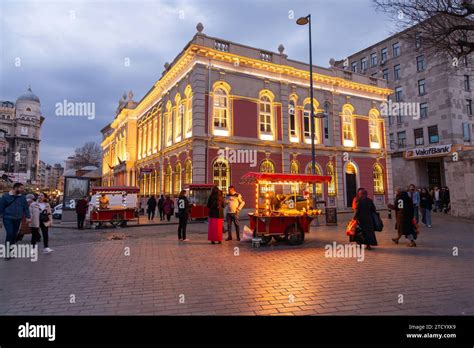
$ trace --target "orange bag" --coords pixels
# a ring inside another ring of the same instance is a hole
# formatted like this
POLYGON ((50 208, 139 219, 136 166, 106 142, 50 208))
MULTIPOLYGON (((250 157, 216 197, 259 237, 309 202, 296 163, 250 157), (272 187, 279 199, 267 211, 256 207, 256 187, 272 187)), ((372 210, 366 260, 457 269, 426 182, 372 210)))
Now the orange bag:
POLYGON ((354 236, 356 231, 357 224, 357 220, 353 219, 352 219, 347 223, 346 228, 346 235, 350 236, 354 236))
POLYGON ((416 219, 414 217, 412 221, 412 222, 414 230, 415 230, 416 234, 419 234, 420 232, 419 224, 416 223, 416 219))

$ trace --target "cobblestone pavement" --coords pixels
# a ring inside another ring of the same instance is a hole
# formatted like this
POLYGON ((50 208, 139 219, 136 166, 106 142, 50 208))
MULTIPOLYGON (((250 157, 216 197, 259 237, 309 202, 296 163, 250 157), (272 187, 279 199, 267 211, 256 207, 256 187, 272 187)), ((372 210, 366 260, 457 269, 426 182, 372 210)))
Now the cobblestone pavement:
POLYGON ((184 315, 326 315, 365 314, 400 315, 404 314, 439 315, 474 315, 474 301, 471 296, 474 285, 474 235, 471 221, 434 213, 434 228, 422 228, 417 248, 408 248, 403 241, 399 246, 392 243, 394 220, 385 220, 385 231, 377 234, 379 245, 375 250, 365 252, 362 263, 353 258, 325 258, 325 244, 346 243, 343 220, 338 226, 320 226, 313 228, 303 245, 295 247, 280 243, 258 249, 252 248, 250 243, 224 242, 221 246, 207 243, 206 223, 189 224, 190 243, 178 243, 175 231, 177 226, 149 226, 112 230, 95 230, 81 231, 53 228, 50 245, 56 250, 50 255, 40 254, 37 262, 21 259, 0 262, 0 314, 47 315, 125 315, 129 314, 184 315), (459 256, 453 256, 453 247, 459 248, 459 256), (121 240, 110 240, 113 235, 125 238, 121 240), (71 295, 75 295, 75 303, 70 303, 71 295), (127 247, 131 255, 124 255, 127 247))

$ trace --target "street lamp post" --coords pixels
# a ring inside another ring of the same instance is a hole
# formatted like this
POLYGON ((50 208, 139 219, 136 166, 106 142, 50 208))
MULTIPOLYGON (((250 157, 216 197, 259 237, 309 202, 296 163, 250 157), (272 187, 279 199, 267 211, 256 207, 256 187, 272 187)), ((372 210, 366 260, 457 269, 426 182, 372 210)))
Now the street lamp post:
MULTIPOLYGON (((315 167, 316 163, 315 142, 315 119, 313 99, 313 78, 312 49, 311 26, 311 14, 306 15, 305 17, 301 17, 295 22, 299 25, 309 25, 309 51, 310 85, 310 116, 311 138, 312 162, 312 168, 311 173, 314 174, 316 173, 315 167)), ((316 185, 313 181, 313 208, 316 208, 316 185)))

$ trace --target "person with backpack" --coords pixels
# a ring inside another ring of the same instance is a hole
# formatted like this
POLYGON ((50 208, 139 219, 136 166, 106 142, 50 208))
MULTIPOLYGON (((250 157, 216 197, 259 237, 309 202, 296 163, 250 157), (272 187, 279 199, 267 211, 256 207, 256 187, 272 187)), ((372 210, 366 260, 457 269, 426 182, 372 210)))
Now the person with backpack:
POLYGON ((178 228, 178 236, 179 240, 185 242, 190 241, 186 237, 186 230, 189 217, 189 212, 191 208, 191 204, 186 196, 186 191, 182 190, 179 195, 177 202, 178 212, 179 223, 178 228))
MULTIPOLYGON (((31 216, 28 204, 25 196, 23 195, 24 191, 24 184, 16 182, 13 186, 12 190, 3 194, 3 195, 0 199, 0 215, 2 218, 3 226, 5 227, 6 233, 5 246, 9 248, 16 243, 16 238, 22 221, 25 217, 28 224, 31 220, 31 216)), ((7 260, 11 258, 6 258, 7 260)))
POLYGON ((49 229, 52 225, 52 210, 46 193, 41 193, 38 198, 38 204, 40 209, 39 218, 39 226, 43 239, 44 248, 43 253, 48 254, 55 250, 49 248, 49 229))

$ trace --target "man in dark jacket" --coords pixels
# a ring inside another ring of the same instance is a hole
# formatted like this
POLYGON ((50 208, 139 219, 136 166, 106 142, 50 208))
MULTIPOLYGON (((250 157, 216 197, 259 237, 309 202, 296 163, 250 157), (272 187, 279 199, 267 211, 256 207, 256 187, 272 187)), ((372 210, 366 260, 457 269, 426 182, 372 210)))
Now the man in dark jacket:
POLYGON ((88 208, 88 196, 84 196, 82 199, 78 200, 77 204, 76 204, 77 224, 79 230, 85 229, 84 228, 84 223, 88 208))
POLYGON ((154 195, 153 195, 148 199, 147 204, 148 221, 149 220, 153 220, 154 218, 157 205, 157 202, 154 195))
POLYGON ((161 195, 157 203, 159 213, 160 217, 160 221, 163 221, 164 217, 164 203, 165 199, 163 195, 161 195))
POLYGON ((407 245, 411 247, 416 247, 415 241, 417 237, 415 228, 413 224, 414 214, 413 204, 412 200, 406 191, 404 191, 400 188, 396 188, 396 197, 393 205, 390 203, 389 208, 396 211, 396 227, 399 235, 391 240, 398 245, 400 237, 403 235, 411 242, 407 245))
POLYGON ((189 241, 186 237, 186 232, 187 224, 189 217, 189 212, 191 208, 191 206, 187 197, 186 196, 186 191, 182 189, 179 196, 177 201, 178 213, 179 222, 178 231, 178 237, 180 241, 189 241))
POLYGON ((15 244, 16 240, 23 218, 26 218, 27 223, 31 222, 31 217, 29 207, 26 198, 23 194, 24 190, 24 185, 21 183, 15 183, 12 190, 4 194, 0 200, 0 217, 1 215, 6 232, 6 237, 5 244, 7 248, 15 244))

